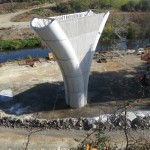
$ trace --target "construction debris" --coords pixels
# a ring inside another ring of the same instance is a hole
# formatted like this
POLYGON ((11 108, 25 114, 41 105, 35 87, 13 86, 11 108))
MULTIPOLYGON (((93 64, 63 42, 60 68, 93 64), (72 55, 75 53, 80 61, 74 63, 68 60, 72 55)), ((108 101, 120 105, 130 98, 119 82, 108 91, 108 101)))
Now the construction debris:
POLYGON ((113 59, 122 59, 124 57, 125 53, 125 51, 119 51, 113 50, 115 51, 99 51, 94 54, 94 60, 95 58, 98 63, 103 63, 104 62, 105 63, 109 61, 113 61, 113 59))
POLYGON ((41 62, 39 58, 31 58, 33 59, 29 59, 23 60, 18 62, 19 65, 28 65, 34 67, 36 66, 35 62, 41 62))
POLYGON ((51 61, 55 61, 55 59, 53 53, 51 52, 52 53, 48 53, 48 59, 51 61))

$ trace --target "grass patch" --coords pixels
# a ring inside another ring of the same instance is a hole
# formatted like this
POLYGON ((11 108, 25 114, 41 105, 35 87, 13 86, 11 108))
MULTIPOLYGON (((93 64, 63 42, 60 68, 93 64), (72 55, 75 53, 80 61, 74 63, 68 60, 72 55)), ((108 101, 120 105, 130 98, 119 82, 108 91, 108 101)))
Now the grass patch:
POLYGON ((35 39, 30 39, 16 40, 0 40, 0 51, 11 50, 16 50, 26 48, 30 48, 42 46, 40 45, 42 44, 40 39, 38 38, 33 38, 35 39))

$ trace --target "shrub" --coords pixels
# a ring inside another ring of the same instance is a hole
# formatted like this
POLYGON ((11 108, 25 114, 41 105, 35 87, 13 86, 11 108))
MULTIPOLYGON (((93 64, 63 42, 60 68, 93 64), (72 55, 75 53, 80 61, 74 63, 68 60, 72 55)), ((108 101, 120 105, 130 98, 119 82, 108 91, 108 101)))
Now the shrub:
POLYGON ((130 11, 128 12, 135 11, 150 11, 150 1, 148 0, 141 0, 138 2, 131 0, 133 1, 130 1, 121 6, 121 10, 124 11, 130 11))
POLYGON ((11 40, 13 41, 5 40, 1 40, 0 43, 0 49, 1 51, 6 50, 15 50, 23 48, 26 48, 37 47, 41 46, 41 40, 37 38, 33 38, 35 39, 31 39, 17 40, 11 40))
POLYGON ((30 55, 28 55, 24 58, 27 59, 32 59, 32 56, 30 55))
POLYGON ((121 6, 121 10, 125 11, 129 11, 129 12, 137 10, 136 9, 136 2, 132 1, 129 1, 129 2, 121 6))
POLYGON ((40 1, 34 1, 30 4, 33 6, 36 5, 40 5, 40 1))
POLYGON ((113 33, 112 29, 113 31, 113 26, 111 22, 109 23, 107 23, 102 34, 102 38, 101 39, 103 43, 108 44, 112 38, 113 37, 113 33))
POLYGON ((94 0, 94 2, 92 2, 88 0, 80 1, 82 0, 71 0, 73 1, 69 1, 68 3, 57 3, 57 5, 51 9, 53 10, 53 11, 61 13, 69 13, 80 12, 85 11, 89 9, 90 9, 91 5, 94 9, 95 8, 98 1, 99 0, 94 0), (97 3, 94 3, 95 2, 97 3))

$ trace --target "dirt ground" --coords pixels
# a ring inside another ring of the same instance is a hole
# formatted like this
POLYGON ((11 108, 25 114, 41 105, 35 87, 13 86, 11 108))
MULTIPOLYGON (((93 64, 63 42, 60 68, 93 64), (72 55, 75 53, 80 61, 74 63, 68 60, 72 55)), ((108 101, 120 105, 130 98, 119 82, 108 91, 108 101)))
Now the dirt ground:
POLYGON ((7 113, 16 114, 22 114, 39 113, 38 118, 55 118, 78 117, 89 117, 98 116, 104 113, 111 113, 117 110, 121 106, 123 105, 124 100, 128 100, 132 101, 137 100, 133 104, 132 110, 141 109, 149 109, 149 99, 150 97, 149 88, 144 90, 144 96, 140 85, 138 84, 139 76, 143 73, 144 69, 145 63, 141 61, 139 56, 129 56, 125 55, 122 59, 115 59, 106 63, 98 63, 94 60, 93 60, 89 82, 88 99, 88 105, 83 108, 77 109, 72 109, 67 106, 65 102, 65 94, 63 81, 61 73, 59 68, 56 62, 37 62, 37 67, 32 67, 25 65, 19 66, 16 62, 3 64, 0 68, 0 91, 7 89, 11 89, 13 94, 13 100, 10 102, 1 102, 0 108, 7 113), (18 109, 19 110, 23 111, 18 113, 18 109))
MULTIPOLYGON (((63 150, 76 149, 86 137, 89 134, 94 131, 81 131, 77 132, 76 130, 45 130, 37 132, 36 132, 31 135, 29 144, 28 146, 28 150, 63 150)), ((13 129, 0 127, 0 149, 3 150, 24 150, 26 146, 28 140, 28 136, 29 132, 25 129, 13 129)), ((113 147, 117 145, 118 149, 121 149, 125 147, 126 143, 124 132, 119 130, 117 131, 113 131, 105 132, 104 136, 112 140, 108 143, 113 147)), ((145 139, 150 142, 149 130, 139 130, 135 132, 131 131, 129 135, 128 134, 129 138, 140 139, 140 138, 145 139)), ((95 138, 92 135, 91 138, 95 138)))
MULTIPOLYGON (((74 130, 70 131, 60 130, 43 130, 45 131, 40 131, 36 133, 32 134, 30 142, 28 148, 31 150, 54 150, 58 149, 58 147, 64 148, 64 150, 77 147, 79 141, 82 141, 85 137, 87 132, 85 131, 77 132, 74 130)), ((0 149, 3 150, 22 150, 26 147, 27 139, 28 141, 27 135, 28 137, 28 131, 24 129, 14 129, 4 128, 0 127, 0 149)))
MULTIPOLYGON (((11 89, 13 96, 13 100, 9 102, 0 102, 0 110, 6 113, 13 114, 38 114, 38 118, 43 118, 50 119, 54 118, 83 117, 89 117, 98 116, 101 114, 110 113, 114 113, 118 108, 124 104, 124 100, 134 101, 129 109, 132 110, 149 110, 150 106, 150 101, 149 103, 150 95, 149 88, 144 88, 144 94, 138 82, 139 77, 144 71, 147 63, 140 61, 140 56, 130 55, 126 55, 122 58, 114 59, 105 63, 97 63, 94 59, 92 63, 89 82, 88 99, 88 105, 83 108, 77 109, 70 109, 65 103, 65 96, 63 80, 60 70, 56 62, 47 62, 49 61, 36 62, 37 67, 31 67, 27 65, 18 65, 18 62, 1 64, 0 69, 0 91, 7 89, 11 89)), ((44 130, 33 134, 32 134, 28 148, 31 150, 68 150, 72 148, 77 148, 78 144, 92 131, 62 130, 44 130)), ((13 129, 0 127, 0 149, 5 150, 20 150, 25 148, 28 138, 29 132, 25 129, 13 129)), ((111 145, 115 146, 115 144, 120 148, 125 147, 126 143, 125 137, 123 131, 117 130, 119 131, 111 131, 105 133, 111 141, 111 145)), ((149 132, 145 130, 143 131, 131 131, 130 134, 136 138, 144 137, 148 141, 150 141, 149 132)))

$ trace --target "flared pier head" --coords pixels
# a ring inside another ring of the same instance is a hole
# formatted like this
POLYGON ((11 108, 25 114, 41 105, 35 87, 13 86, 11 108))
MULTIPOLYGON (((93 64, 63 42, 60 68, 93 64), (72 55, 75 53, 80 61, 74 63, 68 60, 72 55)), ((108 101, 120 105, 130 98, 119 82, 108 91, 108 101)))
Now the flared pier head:
POLYGON ((84 12, 65 15, 47 18, 33 18, 30 24, 32 29, 34 29, 50 49, 53 53, 58 63, 62 73, 64 81, 65 89, 66 103, 71 106, 69 107, 76 108, 84 107, 87 103, 87 99, 88 83, 91 64, 94 53, 100 37, 106 22, 109 15, 108 11, 104 13, 97 14, 90 10, 85 12, 84 12))

